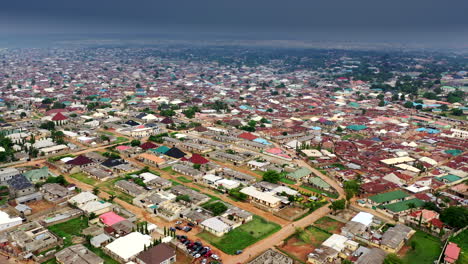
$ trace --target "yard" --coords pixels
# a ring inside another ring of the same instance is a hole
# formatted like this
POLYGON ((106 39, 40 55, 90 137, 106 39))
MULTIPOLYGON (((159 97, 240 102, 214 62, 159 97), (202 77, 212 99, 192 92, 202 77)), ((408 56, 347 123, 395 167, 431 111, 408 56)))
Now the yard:
POLYGON ((459 263, 468 263, 468 229, 465 229, 465 230, 455 237, 450 240, 451 241, 457 244, 461 249, 459 260, 459 263))
POLYGON ((421 231, 417 231, 409 241, 408 245, 411 245, 414 241, 415 245, 415 249, 414 250, 410 248, 403 257, 403 262, 407 264, 422 264, 433 263, 433 261, 437 259, 443 249, 441 249, 442 245, 439 239, 421 231))
POLYGON ((284 183, 293 185, 297 183, 295 181, 285 177, 281 177, 280 179, 281 180, 279 181, 284 183))
POLYGON ((289 237, 280 248, 284 252, 285 252, 293 257, 298 259, 303 262, 307 262, 307 255, 320 245, 329 237, 332 235, 319 229, 313 226, 310 226, 303 230, 298 229, 295 234, 289 237))
POLYGON ((344 223, 340 222, 329 217, 325 216, 317 220, 314 224, 316 226, 331 233, 340 233, 341 228, 345 225, 344 223))
POLYGON ((189 179, 187 179, 187 178, 183 176, 181 176, 177 177, 178 180, 184 183, 190 183, 193 181, 189 179))
POLYGON ((338 194, 330 192, 316 188, 310 186, 305 184, 302 184, 300 187, 315 193, 322 194, 324 194, 329 197, 334 199, 338 198, 338 194))
POLYGON ((87 184, 95 186, 97 182, 98 181, 93 178, 89 176, 82 172, 78 172, 80 173, 74 173, 69 176, 80 181, 87 184))
POLYGON ((116 196, 119 199, 131 204, 133 200, 132 196, 123 192, 116 188, 115 187, 115 183, 119 181, 125 179, 122 177, 117 177, 100 183, 96 186, 101 190, 108 193, 108 194, 116 196))
POLYGON ((115 141, 111 143, 114 144, 119 144, 129 141, 127 138, 123 137, 117 137, 115 141))
POLYGON ((80 216, 80 217, 72 219, 68 221, 54 225, 50 226, 48 229, 59 237, 63 238, 64 246, 65 247, 72 245, 72 240, 74 236, 81 236, 81 231, 86 228, 88 227, 88 220, 85 216, 80 216))
POLYGON ((198 234, 199 237, 207 241, 219 249, 228 254, 235 254, 236 250, 241 250, 267 237, 281 229, 281 228, 278 224, 266 221, 266 220, 258 216, 254 216, 253 220, 233 230, 221 237, 217 237, 207 232, 203 232, 198 234))

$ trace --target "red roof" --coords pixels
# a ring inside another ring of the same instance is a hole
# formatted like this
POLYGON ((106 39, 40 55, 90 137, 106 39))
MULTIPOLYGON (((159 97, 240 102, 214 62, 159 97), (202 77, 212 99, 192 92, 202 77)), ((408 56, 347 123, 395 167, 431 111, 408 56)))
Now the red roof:
POLYGON ((198 154, 193 154, 191 158, 187 160, 195 164, 205 164, 209 162, 209 160, 208 160, 202 156, 198 154))
POLYGON ((65 116, 60 112, 58 112, 52 119, 52 121, 62 121, 67 119, 69 119, 65 116))
POLYGON ((460 249, 457 244, 454 243, 450 241, 446 248, 445 252, 445 256, 444 260, 450 263, 453 263, 458 260, 460 249))
POLYGON ((76 166, 88 164, 94 162, 86 156, 80 155, 79 156, 70 161, 66 162, 66 164, 73 165, 78 165, 76 166))
POLYGON ((102 221, 101 222, 108 226, 111 226, 124 220, 127 220, 113 212, 108 212, 103 214, 98 218, 102 221))
POLYGON ((157 145, 151 142, 147 142, 143 144, 140 147, 145 150, 151 149, 152 148, 156 148, 157 146, 157 145))
POLYGON ((429 221, 433 226, 434 226, 438 228, 440 228, 444 227, 444 223, 440 220, 436 218, 434 218, 429 221))
POLYGON ((248 140, 253 140, 257 138, 258 137, 248 132, 244 132, 237 136, 241 138, 248 140))

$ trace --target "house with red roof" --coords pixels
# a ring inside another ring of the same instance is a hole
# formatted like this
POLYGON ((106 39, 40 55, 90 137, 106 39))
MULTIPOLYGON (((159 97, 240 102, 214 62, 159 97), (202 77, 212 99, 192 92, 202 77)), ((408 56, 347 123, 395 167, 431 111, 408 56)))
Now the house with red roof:
POLYGON ((113 226, 113 225, 122 221, 127 220, 113 212, 108 212, 99 216, 99 219, 104 225, 109 226, 113 226))
POLYGON ((157 148, 157 145, 153 143, 148 141, 148 142, 143 143, 140 147, 141 148, 144 150, 152 149, 153 148, 157 148))
POLYGON ((461 250, 459 246, 458 248, 458 245, 450 241, 446 248, 444 254, 444 262, 445 264, 450 263, 454 263, 457 261, 461 250))
POLYGON ((55 125, 59 126, 67 123, 68 122, 68 118, 60 112, 59 112, 53 116, 51 120, 52 121, 56 124, 55 125))
POLYGON ((239 133, 238 137, 241 138, 248 140, 253 140, 257 138, 258 137, 248 132, 244 132, 240 134, 239 133))
POLYGON ((194 154, 187 160, 190 162, 196 164, 205 164, 209 162, 209 160, 198 154, 194 154))

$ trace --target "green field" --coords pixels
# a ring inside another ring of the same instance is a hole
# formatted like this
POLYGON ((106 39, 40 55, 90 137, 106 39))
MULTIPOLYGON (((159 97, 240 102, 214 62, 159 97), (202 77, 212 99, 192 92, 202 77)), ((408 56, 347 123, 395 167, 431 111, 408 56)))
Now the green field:
POLYGON ((468 229, 465 229, 465 230, 455 237, 454 237, 449 240, 457 244, 461 249, 460 255, 459 258, 458 263, 468 263, 468 229))
POLYGON ((196 235, 207 241, 219 249, 228 254, 235 254, 236 250, 241 250, 267 237, 281 229, 279 225, 275 223, 269 222, 258 216, 254 216, 252 221, 248 222, 233 230, 221 237, 217 237, 205 231, 196 235))
POLYGON ((177 177, 178 180, 184 183, 190 183, 193 181, 189 179, 187 179, 187 178, 183 176, 181 176, 177 177))
POLYGON ((101 248, 96 248, 89 244, 85 244, 85 245, 89 250, 93 252, 97 255, 103 259, 105 264, 117 264, 120 263, 116 261, 106 254, 104 252, 101 248))
POLYGON ((312 246, 317 247, 319 246, 327 239, 332 235, 330 234, 325 232, 313 226, 310 226, 304 229, 305 230, 296 231, 296 237, 301 241, 304 243, 314 245, 312 246))
POLYGON ((289 179, 285 177, 281 177, 280 179, 281 180, 279 181, 284 183, 293 185, 297 183, 293 180, 289 179))
POLYGON ((321 194, 323 193, 327 195, 328 197, 333 198, 338 198, 338 194, 330 192, 325 191, 320 189, 314 188, 310 186, 303 184, 299 187, 301 187, 307 190, 311 191, 315 193, 321 194))
POLYGON ((326 216, 317 220, 314 224, 315 225, 320 228, 332 233, 340 228, 343 224, 340 222, 336 220, 326 216))
POLYGON ((80 173, 74 173, 69 176, 80 181, 87 184, 94 186, 95 186, 97 182, 98 181, 93 178, 89 176, 82 172, 78 172, 80 173))
POLYGON ((111 143, 114 144, 119 144, 129 141, 127 138, 123 137, 117 137, 115 141, 111 143))
POLYGON ((414 250, 410 249, 403 258, 403 262, 407 264, 422 264, 433 263, 433 261, 437 259, 440 254, 442 250, 441 248, 442 246, 441 241, 437 238, 421 231, 417 231, 409 241, 408 245, 411 245, 412 242, 416 243, 416 246, 414 250))
POLYGON ((88 227, 88 220, 85 216, 80 216, 80 217, 72 219, 68 221, 54 225, 50 226, 48 229, 55 234, 60 237, 63 238, 64 246, 65 247, 72 245, 72 238, 75 236, 81 236, 81 231, 86 228, 88 227))

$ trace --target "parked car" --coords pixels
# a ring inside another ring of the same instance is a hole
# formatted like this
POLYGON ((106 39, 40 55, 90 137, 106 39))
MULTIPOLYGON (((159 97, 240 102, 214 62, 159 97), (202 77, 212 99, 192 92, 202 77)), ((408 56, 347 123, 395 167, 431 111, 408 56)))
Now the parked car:
POLYGON ((177 230, 173 227, 170 227, 169 230, 171 231, 175 231, 177 230))
POLYGON ((179 226, 174 227, 178 230, 182 230, 183 228, 179 226))
POLYGON ((178 225, 182 224, 182 221, 178 221, 174 224, 178 225))
POLYGON ((211 257, 212 258, 216 260, 219 260, 220 259, 218 255, 214 254, 212 254, 211 257))
POLYGON ((212 257, 210 256, 214 254, 210 251, 212 250, 210 250, 206 252, 204 256, 205 257, 212 257))
POLYGON ((234 253, 237 255, 239 255, 243 253, 243 251, 242 250, 238 250, 234 253))
POLYGON ((207 263, 207 259, 205 257, 201 262, 201 264, 206 264, 207 263))
POLYGON ((188 232, 192 230, 192 228, 188 226, 186 226, 182 228, 183 231, 188 232))
POLYGON ((193 227, 196 225, 194 224, 190 222, 189 221, 188 226, 193 227))

